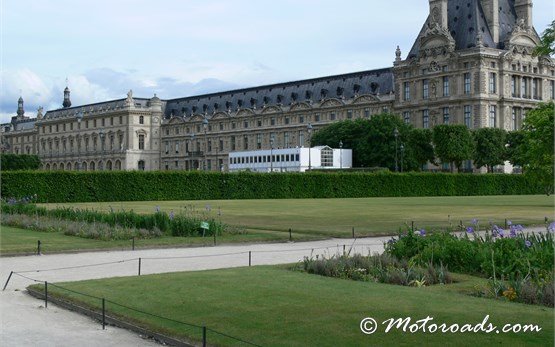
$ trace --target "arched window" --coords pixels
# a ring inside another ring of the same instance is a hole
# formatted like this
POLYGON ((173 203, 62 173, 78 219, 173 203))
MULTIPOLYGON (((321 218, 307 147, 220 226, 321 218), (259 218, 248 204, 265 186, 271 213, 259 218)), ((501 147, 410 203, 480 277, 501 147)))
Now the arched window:
POLYGON ((116 160, 115 165, 115 170, 121 170, 121 162, 120 160, 116 160))
POLYGON ((68 171, 71 171, 72 169, 72 164, 71 163, 67 163, 67 166, 66 167, 68 171))
POLYGON ((95 171, 95 163, 93 160, 90 164, 90 171, 95 171))
POLYGON ((112 163, 109 159, 106 163, 106 169, 110 171, 112 170, 112 163))
POLYGON ((99 161, 98 164, 98 169, 99 171, 103 171, 104 169, 104 165, 103 161, 99 161))
POLYGON ((55 162, 52 166, 53 171, 54 170, 57 170, 57 165, 55 162))
POLYGON ((88 163, 84 162, 82 164, 82 169, 83 171, 87 171, 88 167, 87 169, 87 164, 88 163))
POLYGON ((64 165, 62 162, 60 165, 60 170, 64 171, 62 170, 64 170, 64 165))
POLYGON ((46 170, 50 170, 50 164, 46 164, 45 169, 46 170))

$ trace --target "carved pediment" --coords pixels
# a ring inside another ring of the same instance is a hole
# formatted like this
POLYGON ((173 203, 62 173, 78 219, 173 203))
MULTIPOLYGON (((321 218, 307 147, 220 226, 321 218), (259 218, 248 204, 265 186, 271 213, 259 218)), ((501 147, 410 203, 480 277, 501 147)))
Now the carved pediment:
POLYGON ((192 115, 189 119, 189 121, 202 121, 204 118, 205 117, 199 114, 194 114, 196 115, 192 115))
POLYGON ((375 103, 381 101, 376 96, 372 95, 363 95, 354 99, 352 103, 355 104, 360 104, 375 103))
POLYGON ((255 112, 251 109, 242 109, 238 111, 237 114, 238 117, 243 117, 248 116, 255 115, 255 112))
POLYGON ((264 108, 261 113, 264 114, 277 113, 282 112, 282 109, 280 107, 274 106, 269 106, 264 108))
POLYGON ((213 120, 220 119, 227 119, 229 116, 226 112, 220 111, 214 114, 211 119, 213 120))
POLYGON ((183 118, 179 117, 174 117, 176 116, 172 117, 169 121, 168 124, 173 124, 182 123, 184 122, 183 118))
POLYGON ((523 20, 519 20, 517 24, 510 33, 505 41, 505 48, 513 52, 516 47, 521 53, 523 47, 533 48, 537 46, 540 42, 539 38, 532 27, 526 25, 523 20))
POLYGON ((331 107, 342 106, 343 104, 344 103, 337 99, 327 99, 321 103, 320 107, 331 107))
POLYGON ((302 110, 310 109, 311 108, 310 105, 304 102, 299 102, 301 103, 296 103, 292 105, 290 109, 291 111, 302 110))

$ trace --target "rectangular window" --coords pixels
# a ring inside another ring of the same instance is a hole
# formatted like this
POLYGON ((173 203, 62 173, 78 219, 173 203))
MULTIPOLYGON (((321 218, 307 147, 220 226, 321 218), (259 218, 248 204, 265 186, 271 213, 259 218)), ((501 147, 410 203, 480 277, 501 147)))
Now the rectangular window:
POLYGON ((96 128, 97 126, 97 121, 95 118, 93 121, 93 127, 96 128))
POLYGON ((223 151, 224 141, 220 139, 219 142, 219 151, 223 151))
POLYGON ((364 116, 365 118, 369 118, 370 116, 370 110, 369 108, 365 108, 364 111, 364 116))
POLYGON ((469 73, 465 73, 464 76, 464 94, 468 95, 469 94, 471 93, 471 74, 469 73))
POLYGON ((314 117, 315 122, 321 121, 320 120, 320 115, 318 114, 317 113, 314 117))
POLYGON ((465 105, 464 108, 464 123, 469 129, 472 128, 472 106, 468 105, 465 105))
POLYGON ((408 124, 410 124, 410 113, 409 111, 405 111, 403 114, 403 118, 405 123, 408 124))
POLYGON ((493 128, 496 127, 496 106, 494 105, 490 105, 489 120, 489 126, 493 128))
POLYGON ((276 118, 274 117, 273 116, 270 120, 270 124, 271 126, 275 126, 276 124, 276 118))
POLYGON ((208 153, 212 152, 212 140, 208 140, 207 145, 207 152, 210 152, 208 153))
POLYGON ((175 144, 175 153, 179 153, 179 141, 176 141, 175 144))
POLYGON ((528 98, 527 92, 528 88, 527 78, 525 78, 523 77, 521 81, 521 97, 524 98, 528 98))
POLYGON ((449 124, 450 122, 450 118, 449 107, 444 107, 443 110, 443 123, 445 124, 449 124))
POLYGON ((429 127, 429 110, 427 109, 422 111, 423 124, 423 128, 426 129, 430 128, 429 127))
POLYGON ((223 123, 219 123, 219 127, 220 131, 223 131, 224 129, 224 124, 223 123))
POLYGON ((403 83, 404 95, 404 100, 406 101, 410 101, 410 82, 405 82, 403 83))
POLYGON ((231 136, 230 139, 230 146, 232 151, 235 151, 236 149, 236 143, 235 136, 231 136))
POLYGON ((165 143, 165 154, 168 154, 169 152, 169 143, 167 140, 165 143))
POLYGON ((429 81, 430 80, 426 79, 422 81, 423 89, 423 99, 428 99, 429 97, 429 81))
POLYGON ((114 117, 110 117, 110 125, 113 126, 114 124, 114 117))
POLYGON ((262 134, 257 134, 256 137, 257 145, 257 149, 261 149, 262 147, 262 134))
POLYGON ((139 150, 144 150, 145 142, 145 140, 144 135, 140 134, 138 138, 138 142, 139 150))
POLYGON ((512 130, 516 130, 518 129, 517 116, 517 109, 518 108, 514 107, 512 109, 512 130))
POLYGON ((257 120, 257 126, 260 127, 262 126, 262 120, 257 120))
POLYGON ((299 116, 299 123, 302 123, 300 124, 304 123, 305 119, 304 120, 304 116, 299 116))
POLYGON ((244 121, 244 128, 248 128, 249 126, 248 121, 244 121))
POLYGON ((551 80, 550 83, 550 93, 551 99, 555 99, 555 81, 551 80))
POLYGON ((535 99, 539 99, 539 86, 538 79, 533 79, 532 84, 532 90, 533 98, 535 99))
POLYGON ((244 146, 244 150, 248 150, 249 146, 248 141, 248 136, 244 136, 243 141, 244 146))
POLYGON ((105 125, 105 118, 102 118, 101 121, 102 126, 104 127, 105 125))
POLYGON ((347 119, 352 119, 353 117, 353 111, 351 110, 347 110, 347 119))
POLYGON ((330 112, 330 120, 335 120, 336 118, 336 113, 332 112, 331 114, 330 112))
POLYGON ((289 132, 285 132, 284 135, 285 148, 290 148, 290 134, 289 132))
POLYGON ((448 96, 450 95, 449 86, 449 78, 448 76, 444 76, 443 79, 443 96, 448 96))
POLYGON ((497 93, 497 74, 492 72, 490 72, 489 77, 489 92, 493 94, 496 93, 497 93))
POLYGON ((287 117, 285 119, 285 124, 288 125, 290 124, 290 119, 291 118, 287 117))
POLYGON ((512 76, 511 79, 511 91, 512 97, 517 97, 517 78, 516 76, 512 76))
POLYGON ((119 123, 120 125, 123 124, 123 116, 119 116, 119 123))

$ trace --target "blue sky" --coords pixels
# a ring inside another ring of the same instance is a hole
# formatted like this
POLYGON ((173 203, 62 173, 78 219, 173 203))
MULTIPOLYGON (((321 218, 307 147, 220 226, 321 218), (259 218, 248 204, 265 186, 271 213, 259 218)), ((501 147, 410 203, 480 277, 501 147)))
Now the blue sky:
MULTIPOLYGON (((133 89, 135 96, 149 97, 156 93, 162 98, 171 98, 242 87, 330 75, 391 66, 396 46, 400 46, 405 58, 428 14, 428 0, 278 0, 77 0, 1 0, 1 63, 0 122, 8 121, 15 113, 20 92, 25 101, 26 116, 34 116, 39 105, 47 110, 60 107, 67 76, 74 105, 125 97, 128 90, 133 89)), ((541 33, 555 16, 553 0, 535 0, 534 5, 534 25, 541 33)))

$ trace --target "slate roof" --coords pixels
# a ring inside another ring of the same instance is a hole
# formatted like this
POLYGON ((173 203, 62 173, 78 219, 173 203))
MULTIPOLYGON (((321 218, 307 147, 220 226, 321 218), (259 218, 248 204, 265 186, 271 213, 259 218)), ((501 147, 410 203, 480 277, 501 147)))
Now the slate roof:
MULTIPOLYGON (((448 29, 456 44, 454 49, 459 50, 476 47, 478 40, 478 34, 481 34, 483 45, 487 47, 502 49, 504 48, 504 43, 516 24, 517 20, 514 4, 516 0, 499 0, 499 42, 494 42, 480 0, 450 0, 448 3, 448 29)), ((417 38, 407 58, 412 58, 417 56, 420 48, 420 42, 417 38)), ((428 17, 418 37, 420 37, 425 31, 429 19, 428 17)))
POLYGON ((235 110, 239 108, 248 108, 277 105, 288 105, 296 101, 319 101, 324 98, 351 98, 356 94, 360 95, 365 94, 388 94, 394 91, 394 79, 392 68, 385 68, 360 72, 275 84, 242 89, 167 100, 165 110, 165 117, 169 118, 172 114, 180 117, 203 113, 213 113, 214 111, 235 110))
MULTIPOLYGON (((124 108, 126 99, 120 99, 90 104, 76 106, 47 111, 43 119, 47 120, 51 119, 62 118, 70 116, 74 116, 78 111, 83 111, 86 117, 87 113, 104 111, 114 109, 124 108)), ((150 99, 142 98, 134 98, 133 99, 136 107, 147 107, 150 99)))

